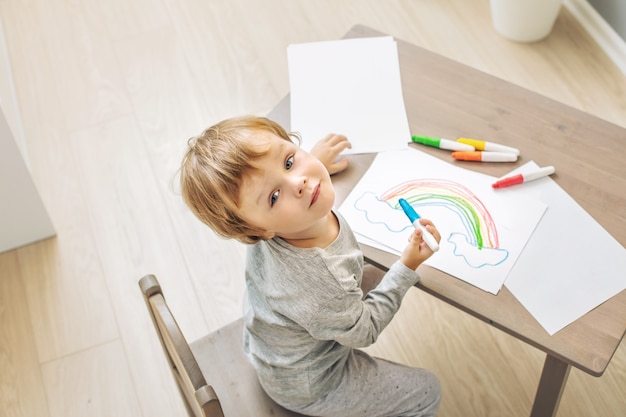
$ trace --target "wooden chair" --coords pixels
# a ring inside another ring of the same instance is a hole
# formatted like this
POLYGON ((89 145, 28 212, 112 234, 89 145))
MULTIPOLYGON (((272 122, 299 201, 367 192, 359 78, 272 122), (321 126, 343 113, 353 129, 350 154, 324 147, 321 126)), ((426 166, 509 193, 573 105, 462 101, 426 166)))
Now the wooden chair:
POLYGON ((190 416, 197 417, 266 417, 290 417, 303 416, 284 409, 268 397, 262 389, 258 381, 254 370, 246 358, 242 348, 243 321, 240 319, 192 343, 188 344, 167 304, 158 281, 154 275, 148 275, 140 279, 139 284, 169 364, 190 416))
MULTIPOLYGON (((243 352, 243 320, 240 319, 190 344, 186 340, 168 306, 157 278, 153 275, 146 275, 138 282, 169 364, 190 416, 195 417, 305 417, 300 414, 288 411, 277 404, 263 391, 258 381, 254 370, 243 352)), ((370 264, 366 264, 361 287, 365 293, 378 285, 385 272, 370 264)))

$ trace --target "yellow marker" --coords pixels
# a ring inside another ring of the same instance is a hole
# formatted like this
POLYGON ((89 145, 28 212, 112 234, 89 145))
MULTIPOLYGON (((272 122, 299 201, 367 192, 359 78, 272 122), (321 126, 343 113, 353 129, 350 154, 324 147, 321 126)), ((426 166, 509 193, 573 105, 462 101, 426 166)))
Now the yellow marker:
POLYGON ((518 149, 502 145, 484 141, 468 138, 460 138, 456 141, 462 143, 472 146, 477 150, 484 151, 489 151, 511 153, 519 157, 520 152, 518 149))

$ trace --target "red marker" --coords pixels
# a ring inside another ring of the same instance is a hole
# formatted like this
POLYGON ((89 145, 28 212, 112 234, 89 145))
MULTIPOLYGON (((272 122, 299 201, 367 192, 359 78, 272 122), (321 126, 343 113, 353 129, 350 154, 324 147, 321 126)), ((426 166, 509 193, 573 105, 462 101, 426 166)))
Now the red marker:
POLYGON ((555 168, 552 166, 548 166, 546 167, 540 168, 535 171, 527 173, 519 174, 504 178, 499 180, 492 184, 492 188, 501 188, 523 183, 531 181, 545 177, 550 175, 555 172, 555 168))

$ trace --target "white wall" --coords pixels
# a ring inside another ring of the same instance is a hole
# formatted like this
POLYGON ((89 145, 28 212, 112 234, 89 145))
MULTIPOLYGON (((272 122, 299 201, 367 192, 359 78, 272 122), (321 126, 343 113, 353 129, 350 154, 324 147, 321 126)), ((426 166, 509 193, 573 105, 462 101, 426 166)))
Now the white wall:
POLYGON ((587 0, 591 5, 626 42, 626 0, 587 0))
POLYGON ((0 253, 21 246, 55 235, 55 230, 42 202, 31 176, 27 163, 27 149, 24 139, 19 111, 15 96, 4 36, 4 32, 0 22, 0 253))

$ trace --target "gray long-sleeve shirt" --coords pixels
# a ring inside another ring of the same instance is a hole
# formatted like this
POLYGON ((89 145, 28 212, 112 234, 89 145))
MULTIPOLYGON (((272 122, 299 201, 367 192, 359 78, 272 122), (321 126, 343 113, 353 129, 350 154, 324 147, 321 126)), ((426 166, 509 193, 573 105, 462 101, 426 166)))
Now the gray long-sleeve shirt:
POLYGON ((335 213, 339 220, 340 230, 338 237, 326 248, 298 248, 279 238, 259 242, 248 248, 246 272, 247 297, 244 306, 244 348, 257 372, 260 381, 266 391, 274 398, 290 404, 308 404, 336 386, 350 349, 368 346, 374 342, 396 313, 405 294, 419 279, 418 274, 398 261, 392 266, 379 285, 362 299, 361 283, 363 267, 363 257, 353 233, 345 220, 339 213, 335 213))

